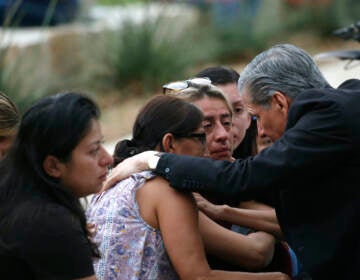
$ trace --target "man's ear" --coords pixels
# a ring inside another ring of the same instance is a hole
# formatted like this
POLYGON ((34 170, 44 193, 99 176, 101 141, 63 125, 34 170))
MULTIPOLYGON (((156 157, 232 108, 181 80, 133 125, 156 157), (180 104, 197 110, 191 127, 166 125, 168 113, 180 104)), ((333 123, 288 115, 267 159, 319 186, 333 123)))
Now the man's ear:
POLYGON ((277 91, 273 94, 272 98, 274 103, 276 104, 273 104, 283 112, 287 113, 289 109, 290 104, 289 99, 286 95, 278 91, 277 91))
POLYGON ((163 136, 162 140, 162 144, 164 151, 165 152, 170 153, 174 153, 176 146, 174 142, 175 138, 174 138, 173 134, 169 133, 167 133, 163 136))
POLYGON ((61 168, 62 164, 57 157, 51 155, 47 155, 43 162, 43 167, 46 173, 50 176, 56 178, 60 178, 60 177, 62 173, 61 168))

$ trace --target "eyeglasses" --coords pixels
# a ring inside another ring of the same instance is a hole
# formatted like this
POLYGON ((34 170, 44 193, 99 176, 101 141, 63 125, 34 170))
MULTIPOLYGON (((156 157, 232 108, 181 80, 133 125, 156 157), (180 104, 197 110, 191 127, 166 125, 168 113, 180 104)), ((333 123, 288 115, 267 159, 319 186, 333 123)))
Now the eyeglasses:
POLYGON ((175 137, 182 138, 194 138, 198 139, 201 143, 203 145, 207 144, 206 143, 206 134, 204 133, 189 133, 191 134, 183 135, 174 134, 175 137))
POLYGON ((168 90, 173 91, 180 91, 195 85, 196 86, 211 85, 211 81, 210 78, 206 77, 203 77, 199 78, 194 78, 183 81, 177 81, 166 84, 162 86, 163 90, 163 94, 166 94, 168 90))

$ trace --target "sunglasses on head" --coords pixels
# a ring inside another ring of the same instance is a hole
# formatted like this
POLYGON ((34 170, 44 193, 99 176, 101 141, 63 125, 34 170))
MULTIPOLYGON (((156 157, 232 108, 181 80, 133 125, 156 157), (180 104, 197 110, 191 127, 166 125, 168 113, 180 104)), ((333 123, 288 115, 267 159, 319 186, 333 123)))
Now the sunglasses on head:
POLYGON ((177 81, 166 84, 162 86, 163 90, 164 95, 165 94, 169 91, 175 91, 175 92, 183 90, 188 88, 192 86, 196 86, 209 85, 211 84, 211 82, 210 78, 206 77, 202 77, 200 78, 194 78, 182 81, 177 81))

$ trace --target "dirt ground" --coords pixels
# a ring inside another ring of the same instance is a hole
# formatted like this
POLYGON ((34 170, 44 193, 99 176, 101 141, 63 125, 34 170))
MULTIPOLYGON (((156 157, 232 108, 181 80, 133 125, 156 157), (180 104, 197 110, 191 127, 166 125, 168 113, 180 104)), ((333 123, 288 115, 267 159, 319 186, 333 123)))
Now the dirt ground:
POLYGON ((140 109, 146 102, 149 96, 138 96, 134 97, 126 97, 115 102, 113 104, 102 106, 101 103, 110 102, 107 100, 100 102, 100 106, 102 110, 101 123, 104 136, 106 142, 113 142, 125 137, 130 134, 132 130, 132 126, 135 120, 136 116, 140 109))

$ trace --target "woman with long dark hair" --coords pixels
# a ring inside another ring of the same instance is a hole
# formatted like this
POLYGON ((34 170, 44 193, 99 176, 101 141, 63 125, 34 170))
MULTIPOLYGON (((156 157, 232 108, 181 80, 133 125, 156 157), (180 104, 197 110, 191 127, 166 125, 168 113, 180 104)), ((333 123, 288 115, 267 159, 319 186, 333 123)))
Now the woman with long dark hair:
POLYGON ((8 155, 0 164, 0 271, 1 279, 95 279, 91 258, 99 256, 97 248, 88 237, 85 215, 78 198, 98 191, 106 177, 108 165, 112 164, 112 159, 102 145, 103 138, 98 120, 99 110, 96 104, 86 96, 75 93, 65 93, 41 99, 24 114, 16 139, 8 155))

